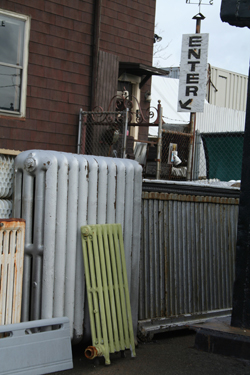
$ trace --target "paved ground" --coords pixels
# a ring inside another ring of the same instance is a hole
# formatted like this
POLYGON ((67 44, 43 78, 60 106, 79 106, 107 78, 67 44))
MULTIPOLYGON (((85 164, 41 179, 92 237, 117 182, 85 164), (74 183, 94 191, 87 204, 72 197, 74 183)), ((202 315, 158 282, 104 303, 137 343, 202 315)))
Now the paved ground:
POLYGON ((141 374, 146 375, 194 375, 198 374, 207 375, 250 375, 250 362, 243 361, 236 359, 215 354, 203 352, 194 349, 195 333, 189 330, 182 330, 180 331, 170 332, 155 336, 152 342, 148 343, 140 343, 136 349, 136 358, 131 359, 130 355, 130 351, 126 351, 126 358, 121 358, 120 353, 111 354, 111 366, 105 366, 103 358, 100 359, 99 364, 94 361, 87 360, 84 355, 85 345, 73 346, 73 353, 74 369, 55 373, 57 375, 121 375, 126 374, 133 375, 137 375, 141 374))

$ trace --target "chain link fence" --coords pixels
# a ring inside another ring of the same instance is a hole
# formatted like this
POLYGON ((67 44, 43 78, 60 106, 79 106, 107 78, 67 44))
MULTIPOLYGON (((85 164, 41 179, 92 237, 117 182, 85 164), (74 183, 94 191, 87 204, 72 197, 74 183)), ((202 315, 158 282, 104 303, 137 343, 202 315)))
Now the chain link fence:
POLYGON ((126 144, 127 129, 126 118, 126 111, 118 112, 106 112, 100 111, 86 112, 80 111, 80 133, 79 137, 80 141, 79 148, 80 153, 89 155, 116 157, 122 158, 125 154, 126 144))
MULTIPOLYGON (((187 179, 188 163, 189 155, 192 150, 190 147, 190 143, 192 140, 192 135, 189 133, 185 133, 163 130, 162 137, 162 142, 160 162, 160 179, 167 180, 177 180, 182 181, 187 179)), ((147 159, 147 163, 145 177, 150 178, 156 178, 157 160, 157 140, 149 145, 147 159)))
POLYGON ((241 179, 241 173, 243 150, 244 132, 232 132, 210 133, 202 133, 196 132, 193 177, 194 180, 217 180, 225 182, 234 180, 237 181, 241 179))
POLYGON ((241 179, 241 171, 243 148, 244 132, 219 132, 201 133, 197 130, 194 134, 188 132, 188 126, 184 132, 162 129, 160 160, 157 157, 157 150, 159 146, 159 137, 149 140, 145 143, 135 142, 134 138, 128 135, 128 120, 126 117, 126 111, 105 112, 101 111, 85 112, 81 111, 80 116, 81 132, 79 149, 81 154, 88 154, 100 156, 135 158, 143 167, 143 177, 156 179, 157 171, 157 163, 160 163, 160 179, 164 180, 181 181, 194 181, 223 182, 227 184, 230 181, 237 181, 241 179), (141 159, 145 159, 142 163, 141 159))

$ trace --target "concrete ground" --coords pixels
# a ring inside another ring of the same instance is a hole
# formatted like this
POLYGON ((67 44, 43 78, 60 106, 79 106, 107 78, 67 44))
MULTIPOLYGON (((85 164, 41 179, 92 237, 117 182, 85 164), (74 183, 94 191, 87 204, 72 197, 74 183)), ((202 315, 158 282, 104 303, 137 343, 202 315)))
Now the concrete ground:
POLYGON ((126 351, 126 357, 122 359, 120 353, 111 354, 111 366, 105 366, 103 358, 100 358, 99 363, 95 360, 89 360, 85 358, 84 351, 87 345, 80 344, 73 347, 73 355, 74 369, 55 373, 54 375, 124 375, 122 374, 137 375, 141 374, 146 375, 194 375, 198 374, 207 375, 250 375, 250 361, 244 361, 233 358, 211 353, 203 352, 194 348, 195 338, 195 332, 190 330, 182 330, 178 331, 155 335, 152 342, 144 343, 140 343, 136 349, 136 358, 131 359, 130 354, 130 350, 126 351))

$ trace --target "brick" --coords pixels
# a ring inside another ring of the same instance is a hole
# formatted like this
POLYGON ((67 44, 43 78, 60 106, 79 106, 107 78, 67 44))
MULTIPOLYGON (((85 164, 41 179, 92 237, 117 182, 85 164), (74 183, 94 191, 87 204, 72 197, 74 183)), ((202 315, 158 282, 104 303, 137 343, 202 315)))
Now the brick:
MULTIPOLYGON (((75 152, 76 148, 79 114, 79 109, 89 110, 91 88, 92 64, 93 20, 94 0, 74 0, 70 2, 66 0, 17 0, 2 0, 0 5, 5 4, 8 9, 32 16, 29 56, 26 122, 8 118, 4 123, 5 128, 16 130, 21 138, 13 140, 12 144, 21 145, 22 149, 40 147, 75 152), (26 131, 32 133, 32 142, 23 138, 26 131), (56 131, 61 132, 63 136, 57 135, 56 131), (15 1, 23 3, 17 5, 15 1)), ((140 62, 151 65, 152 57, 152 37, 154 30, 154 22, 155 0, 149 0, 124 2, 124 0, 103 0, 103 6, 100 48, 105 51, 117 54, 120 61, 140 62)))
POLYGON ((32 86, 34 87, 31 87, 31 97, 35 98, 48 99, 53 101, 68 102, 68 93, 64 91, 59 91, 41 88, 36 87, 32 86))
POLYGON ((32 18, 31 27, 31 31, 32 29, 32 24, 34 21, 38 21, 42 22, 46 24, 54 24, 56 19, 56 15, 43 11, 36 9, 31 9, 30 14, 32 18))
POLYGON ((92 39, 90 35, 84 34, 80 42, 77 42, 65 40, 65 48, 66 50, 75 52, 80 53, 86 53, 86 46, 91 46, 92 44, 92 39))
POLYGON ((31 120, 34 119, 46 121, 49 121, 49 111, 45 111, 44 109, 30 108, 29 113, 29 117, 31 120))
POLYGON ((34 21, 33 20, 31 29, 32 33, 34 31, 45 34, 49 34, 50 30, 50 25, 47 23, 46 23, 39 21, 34 21))
POLYGON ((64 14, 64 8, 66 8, 62 5, 54 3, 48 0, 46 1, 45 2, 45 11, 49 13, 54 13, 52 14, 63 16, 64 14))
POLYGON ((53 128, 56 129, 56 127, 55 123, 67 124, 68 122, 68 114, 63 113, 56 111, 54 111, 49 113, 49 117, 50 123, 53 123, 53 128))
POLYGON ((53 25, 50 25, 50 33, 51 35, 66 39, 71 40, 78 41, 81 39, 82 35, 83 34, 77 31, 53 25))
POLYGON ((64 50, 59 49, 54 47, 49 47, 48 57, 52 58, 54 57, 58 59, 70 61, 84 65, 85 65, 87 69, 90 65, 91 59, 90 52, 91 54, 90 48, 86 48, 83 53, 85 54, 72 51, 64 50))
POLYGON ((70 18, 74 20, 83 21, 83 12, 76 9, 75 9, 68 7, 64 7, 63 17, 64 16, 66 18, 70 18))
POLYGON ((91 35, 92 33, 92 25, 91 21, 92 17, 91 16, 86 18, 84 22, 80 21, 74 20, 73 25, 74 25, 73 29, 81 33, 87 33, 91 35))
POLYGON ((94 11, 95 2, 92 0, 88 0, 90 1, 80 1, 79 4, 79 11, 82 11, 84 15, 88 14, 92 15, 94 11))
POLYGON ((11 130, 9 127, 5 127, 1 126, 0 128, 1 138, 0 144, 0 148, 2 148, 1 144, 2 140, 8 138, 6 139, 10 138, 10 134, 11 130))
POLYGON ((41 88, 45 88, 47 86, 47 82, 45 78, 46 77, 33 76, 35 75, 28 74, 28 88, 30 89, 31 86, 33 86, 41 88))
POLYGON ((51 137, 51 133, 53 133, 55 132, 55 124, 52 123, 48 121, 37 120, 36 126, 36 130, 42 132, 40 131, 45 132, 49 132, 51 137))
POLYGON ((71 126, 64 124, 57 123, 56 126, 56 132, 57 134, 70 135, 75 135, 75 137, 78 133, 78 122, 79 116, 75 117, 76 121, 74 127, 73 125, 71 126))
POLYGON ((62 70, 46 67, 44 68, 45 76, 48 79, 52 79, 61 81, 65 81, 64 76, 64 72, 62 70))
POLYGON ((40 77, 45 77, 45 68, 42 66, 38 66, 31 63, 30 63, 28 67, 28 74, 40 77))
MULTIPOLYGON (((51 0, 51 2, 64 6, 69 6, 69 1, 67 0, 51 0)), ((70 5, 73 9, 74 8, 78 9, 79 5, 79 0, 76 1, 76 0, 72 1, 71 0, 70 5)))
POLYGON ((46 42, 47 34, 45 34, 32 30, 31 29, 30 36, 30 42, 38 43, 44 45, 46 45, 46 42))
POLYGON ((64 17, 62 17, 58 15, 56 15, 55 18, 55 22, 50 24, 54 24, 58 26, 67 28, 72 29, 73 29, 74 25, 74 23, 73 19, 67 19, 64 17))
POLYGON ((42 55, 48 55, 49 53, 49 46, 46 45, 42 45, 37 42, 34 42, 30 41, 29 48, 29 62, 35 62, 36 56, 37 54, 42 55))
POLYGON ((69 103, 72 103, 82 105, 84 102, 84 97, 83 95, 73 94, 75 93, 70 93, 69 96, 69 103))
POLYGON ((22 0, 19 5, 18 3, 17 5, 16 1, 5 1, 1 0, 1 8, 3 9, 7 9, 13 11, 19 12, 22 14, 28 14, 30 13, 26 10, 30 9, 35 8, 35 9, 44 10, 44 1, 42 0, 35 0, 31 2, 28 0, 22 0), (21 13, 20 10, 20 9, 22 9, 21 13), (24 10, 25 8, 26 12, 24 10))
POLYGON ((10 131, 10 138, 14 140, 19 139, 17 140, 22 140, 29 141, 30 139, 30 131, 28 130, 13 128, 11 128, 10 131))
POLYGON ((106 7, 104 7, 103 11, 102 20, 103 23, 103 16, 106 16, 110 18, 111 19, 116 19, 118 18, 118 14, 117 11, 114 10, 106 7))
POLYGON ((48 143, 51 136, 51 134, 47 132, 39 131, 32 131, 34 132, 30 132, 30 141, 35 142, 48 143))
POLYGON ((27 120, 23 119, 22 120, 15 118, 17 117, 13 117, 0 115, 0 126, 3 127, 17 128, 16 127, 22 128, 23 127, 23 123, 27 120))
POLYGON ((65 39, 50 35, 47 35, 46 38, 46 40, 45 44, 47 45, 61 49, 64 49, 65 47, 65 39))

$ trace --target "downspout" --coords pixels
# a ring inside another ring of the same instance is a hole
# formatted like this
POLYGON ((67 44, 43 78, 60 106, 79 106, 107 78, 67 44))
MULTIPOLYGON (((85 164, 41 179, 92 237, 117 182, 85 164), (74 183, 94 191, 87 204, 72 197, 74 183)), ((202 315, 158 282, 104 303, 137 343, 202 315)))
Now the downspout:
MULTIPOLYGON (((101 16, 102 0, 96 0, 94 5, 93 18, 93 35, 92 58, 92 80, 90 90, 90 111, 94 108, 96 104, 96 86, 97 82, 98 60, 99 46, 100 38, 101 16)), ((80 109, 78 129, 77 150, 77 154, 81 153, 80 152, 81 146, 82 119, 82 109, 80 109)))
POLYGON ((92 110, 96 105, 97 78, 98 68, 98 59, 100 40, 101 18, 102 4, 102 0, 97 0, 95 1, 94 10, 94 15, 93 26, 94 24, 93 33, 93 40, 92 61, 92 75, 91 96, 91 106, 90 110, 92 110))

